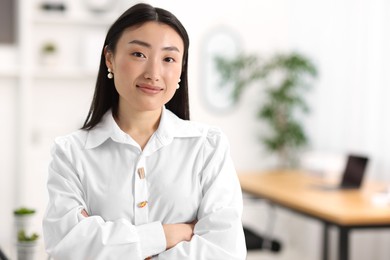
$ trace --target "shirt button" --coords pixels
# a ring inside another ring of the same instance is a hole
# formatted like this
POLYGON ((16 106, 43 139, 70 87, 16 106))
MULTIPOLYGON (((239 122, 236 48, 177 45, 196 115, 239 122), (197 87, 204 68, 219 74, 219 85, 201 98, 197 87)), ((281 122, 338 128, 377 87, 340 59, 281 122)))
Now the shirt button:
POLYGON ((141 201, 143 202, 138 203, 138 207, 140 208, 144 208, 147 204, 149 202, 145 201, 141 201))
POLYGON ((145 177, 145 171, 143 167, 142 167, 138 169, 138 174, 140 179, 144 179, 145 177))

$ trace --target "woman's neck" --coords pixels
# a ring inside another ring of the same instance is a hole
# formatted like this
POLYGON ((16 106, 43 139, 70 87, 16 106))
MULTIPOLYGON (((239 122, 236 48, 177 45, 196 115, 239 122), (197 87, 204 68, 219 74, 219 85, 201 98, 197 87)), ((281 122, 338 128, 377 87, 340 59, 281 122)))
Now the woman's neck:
POLYGON ((157 129, 159 124, 162 111, 161 109, 156 110, 152 111, 139 111, 119 109, 117 117, 115 119, 120 129, 130 135, 140 146, 143 149, 146 145, 148 141, 153 134, 157 129))

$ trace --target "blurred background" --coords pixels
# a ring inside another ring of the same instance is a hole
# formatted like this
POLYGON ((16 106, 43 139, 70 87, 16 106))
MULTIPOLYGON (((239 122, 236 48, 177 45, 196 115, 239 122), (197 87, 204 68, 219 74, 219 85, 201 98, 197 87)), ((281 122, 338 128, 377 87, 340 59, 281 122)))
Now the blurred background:
MULTIPOLYGON (((253 170, 259 171, 273 167, 276 159, 266 151, 259 137, 267 128, 256 116, 258 107, 264 100, 264 91, 259 84, 253 84, 246 89, 238 103, 229 102, 229 97, 210 84, 215 73, 206 66, 212 58, 209 51, 218 52, 218 46, 230 53, 253 53, 266 57, 279 53, 299 51, 311 59, 319 73, 310 90, 304 93, 311 112, 301 120, 310 142, 299 158, 304 167, 324 173, 340 173, 347 153, 363 153, 370 157, 367 179, 390 183, 390 137, 390 118, 387 113, 390 109, 390 35, 388 31, 390 24, 390 2, 385 0, 294 0, 216 0, 212 1, 150 0, 145 2, 170 10, 182 21, 190 36, 189 78, 191 115, 192 119, 220 126, 230 139, 232 156, 238 172, 253 170), (222 40, 216 39, 214 35, 222 35, 222 40)), ((51 146, 55 137, 69 133, 81 127, 91 102, 102 45, 108 26, 128 7, 139 1, 121 0, 110 1, 74 0, 1 0, 0 9, 0 193, 0 245, 9 255, 13 255, 13 209, 24 206, 36 209, 37 213, 34 219, 35 230, 41 235, 41 221, 47 201, 46 180, 51 146)), ((274 234, 283 244, 283 251, 279 253, 260 252, 254 259, 319 259, 322 227, 318 222, 297 216, 278 208, 274 234)), ((377 259, 390 259, 390 235, 388 230, 371 232, 366 230, 353 233, 351 258, 355 260, 377 259)), ((266 229, 267 204, 249 200, 245 202, 243 221, 246 225, 260 232, 266 229)))

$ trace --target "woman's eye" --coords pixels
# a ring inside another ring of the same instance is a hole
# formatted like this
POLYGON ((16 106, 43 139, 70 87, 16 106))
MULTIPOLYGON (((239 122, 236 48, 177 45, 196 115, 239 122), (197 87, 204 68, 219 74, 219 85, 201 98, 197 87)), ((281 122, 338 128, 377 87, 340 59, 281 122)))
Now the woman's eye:
POLYGON ((174 62, 175 61, 172 57, 168 57, 164 59, 164 61, 169 62, 174 62))
POLYGON ((133 52, 132 55, 139 58, 145 58, 145 55, 143 53, 139 52, 133 52))

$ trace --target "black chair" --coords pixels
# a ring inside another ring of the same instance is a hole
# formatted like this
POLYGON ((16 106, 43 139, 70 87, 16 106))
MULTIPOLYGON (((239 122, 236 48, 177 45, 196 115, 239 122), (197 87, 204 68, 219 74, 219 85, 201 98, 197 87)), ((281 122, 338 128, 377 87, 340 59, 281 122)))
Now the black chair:
POLYGON ((272 252, 276 252, 274 253, 281 251, 282 247, 281 243, 279 241, 272 239, 265 238, 265 237, 246 227, 244 227, 244 232, 247 250, 269 250, 272 252))
POLYGON ((0 260, 8 260, 8 259, 5 255, 1 249, 0 247, 0 260))
POLYGON ((282 245, 280 241, 273 239, 273 231, 275 223, 276 217, 275 206, 266 199, 260 199, 256 197, 252 196, 248 194, 245 194, 248 200, 260 201, 268 205, 268 217, 266 221, 266 229, 262 235, 249 228, 244 226, 244 232, 247 250, 268 250, 275 253, 281 251, 282 245))

